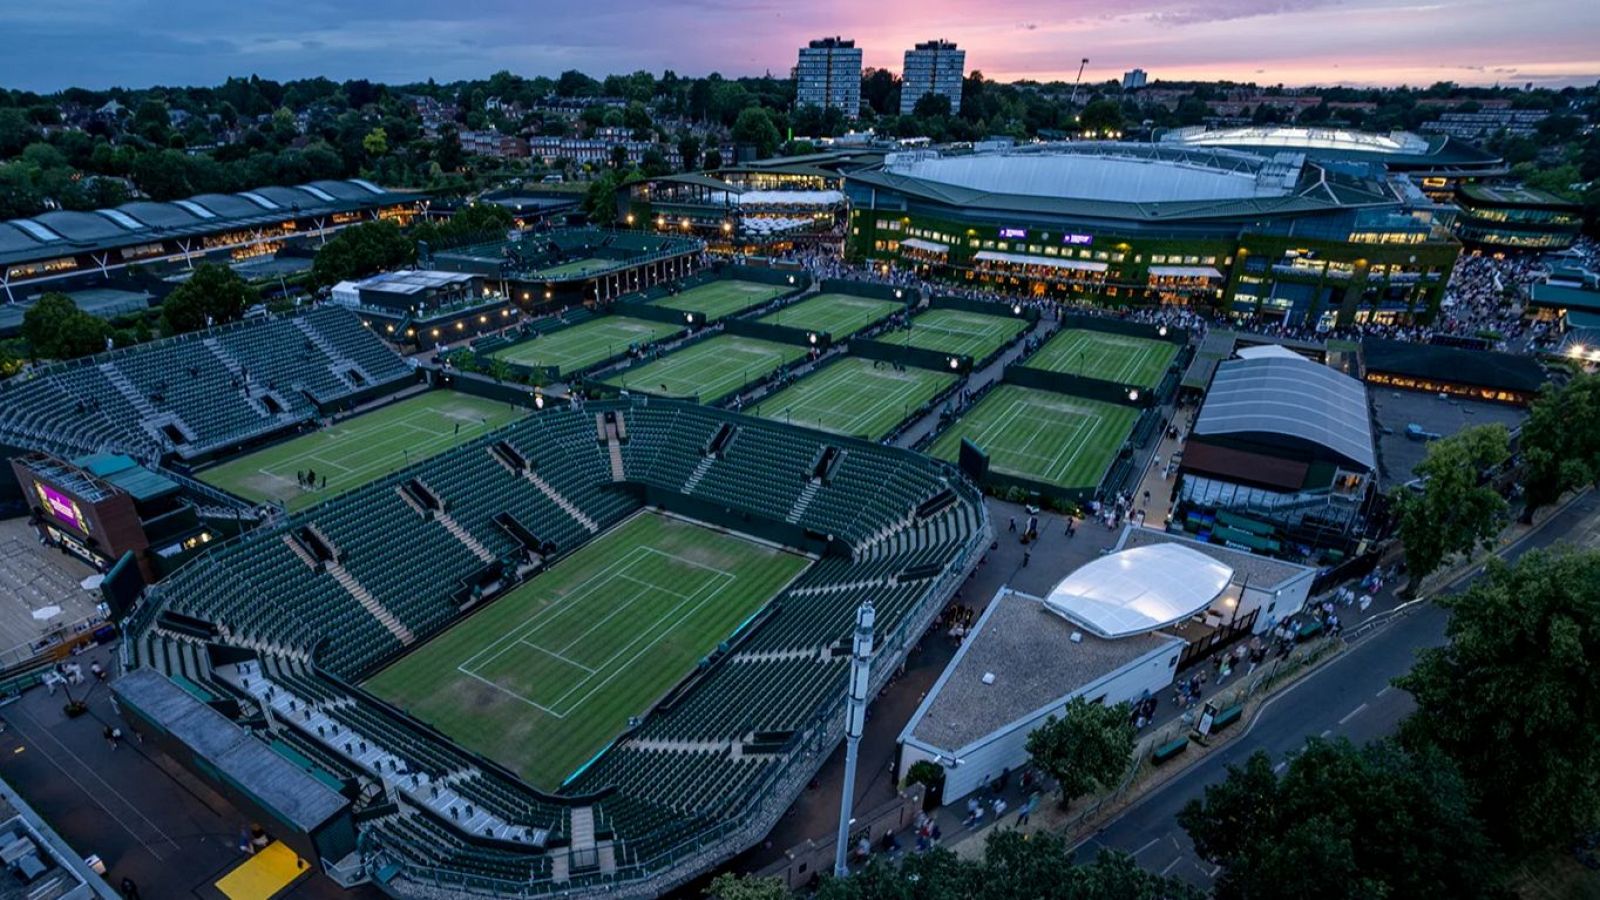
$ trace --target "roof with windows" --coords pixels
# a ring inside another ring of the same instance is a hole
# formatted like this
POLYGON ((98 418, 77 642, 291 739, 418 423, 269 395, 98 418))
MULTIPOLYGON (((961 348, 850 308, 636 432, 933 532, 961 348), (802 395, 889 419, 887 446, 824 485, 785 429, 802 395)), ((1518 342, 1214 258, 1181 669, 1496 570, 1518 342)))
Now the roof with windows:
POLYGON ((1352 466, 1374 471, 1376 462, 1365 386, 1359 381, 1329 367, 1306 359, 1273 356, 1225 361, 1218 368, 1193 429, 1199 437, 1230 436, 1276 440, 1286 437, 1321 446, 1352 466))
POLYGON ((232 194, 204 194, 171 202, 133 201, 111 209, 91 211, 50 211, 31 217, 0 222, 0 265, 53 259, 88 252, 97 252, 172 238, 181 238, 278 223, 291 218, 364 210, 418 199, 419 194, 391 191, 361 179, 317 181, 297 186, 273 186, 232 194))
POLYGON ((1311 213, 1347 208, 1398 206, 1398 199, 1381 181, 1354 173, 1328 170, 1297 153, 1250 154, 1235 151, 1110 142, 1084 142, 1021 148, 945 157, 928 151, 890 155, 882 167, 845 173, 849 183, 944 205, 1021 213, 1060 214, 1157 222, 1184 220, 1256 218, 1262 216, 1311 213))

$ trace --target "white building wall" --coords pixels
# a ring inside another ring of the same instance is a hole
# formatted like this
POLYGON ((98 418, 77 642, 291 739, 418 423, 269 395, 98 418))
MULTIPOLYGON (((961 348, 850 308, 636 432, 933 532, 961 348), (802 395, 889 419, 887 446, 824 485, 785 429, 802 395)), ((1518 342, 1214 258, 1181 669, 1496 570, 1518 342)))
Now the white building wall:
POLYGON ((1060 715, 1071 698, 1081 695, 1092 699, 1104 696, 1104 703, 1111 704, 1138 699, 1146 692, 1157 694, 1172 683, 1182 645, 1179 641, 1162 650, 1160 654, 1132 663, 1081 690, 1063 697, 1058 704, 1037 714, 1025 723, 992 735, 959 753, 960 762, 953 764, 948 758, 938 759, 925 748, 902 742, 899 772, 902 778, 918 760, 933 759, 945 769, 946 779, 943 802, 947 804, 961 799, 997 778, 1003 770, 1017 771, 1027 764, 1026 739, 1051 714, 1060 715))

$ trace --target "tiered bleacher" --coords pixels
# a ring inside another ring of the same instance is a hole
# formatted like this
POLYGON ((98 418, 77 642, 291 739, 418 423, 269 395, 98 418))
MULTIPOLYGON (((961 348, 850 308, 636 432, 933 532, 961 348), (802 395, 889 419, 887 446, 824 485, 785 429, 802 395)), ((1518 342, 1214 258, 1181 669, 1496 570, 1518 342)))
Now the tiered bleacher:
POLYGON ((60 454, 120 452, 151 461, 171 452, 188 459, 281 430, 318 415, 318 405, 334 404, 358 394, 399 386, 413 377, 408 365, 346 310, 327 306, 298 316, 244 323, 112 351, 14 378, 0 385, 0 442, 60 454))
POLYGON ((223 545, 150 590, 133 617, 135 663, 172 671, 177 630, 215 634, 214 642, 252 650, 263 662, 250 691, 282 721, 277 739, 331 775, 384 786, 399 810, 363 824, 368 864, 398 896, 430 896, 424 885, 457 885, 492 894, 664 889, 757 841, 799 792, 838 736, 854 610, 869 599, 877 610, 882 683, 978 560, 990 533, 979 494, 948 466, 919 455, 680 402, 654 400, 546 410, 223 545), (531 549, 548 558, 564 555, 642 507, 647 491, 654 503, 699 501, 746 520, 819 537, 828 547, 711 666, 698 672, 552 797, 523 784, 349 685, 451 624, 475 590, 492 596, 531 549), (591 825, 603 855, 581 855, 575 844, 591 825))

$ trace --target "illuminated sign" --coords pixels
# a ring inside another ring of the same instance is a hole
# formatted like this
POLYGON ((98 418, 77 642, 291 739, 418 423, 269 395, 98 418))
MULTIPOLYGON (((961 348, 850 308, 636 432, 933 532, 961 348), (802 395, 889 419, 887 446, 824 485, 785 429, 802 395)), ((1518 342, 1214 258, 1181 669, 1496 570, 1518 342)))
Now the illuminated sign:
POLYGON ((1014 228, 1003 228, 999 230, 999 237, 1003 239, 1024 239, 1028 236, 1026 229, 1014 228))
POLYGON ((72 498, 41 483, 35 481, 35 487, 42 503, 57 520, 86 534, 91 531, 77 504, 72 498))
POLYGON ((1093 235, 1087 234, 1072 234, 1070 233, 1063 236, 1063 243, 1070 246, 1087 246, 1093 244, 1093 235))

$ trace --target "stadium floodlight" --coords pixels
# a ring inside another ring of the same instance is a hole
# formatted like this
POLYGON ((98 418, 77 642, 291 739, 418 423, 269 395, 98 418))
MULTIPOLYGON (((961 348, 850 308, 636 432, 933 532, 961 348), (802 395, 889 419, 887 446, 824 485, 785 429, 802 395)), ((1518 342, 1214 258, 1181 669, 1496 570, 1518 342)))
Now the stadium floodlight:
POLYGON ((818 343, 818 335, 814 332, 810 332, 812 333, 808 333, 808 340, 810 344, 814 345, 818 343))
POLYGON ((1140 395, 1138 389, 1134 388, 1129 388, 1127 395, 1129 402, 1137 402, 1140 395))
POLYGON ((903 291, 900 289, 895 289, 895 295, 896 299, 903 299, 903 291))
POLYGON ((949 367, 954 370, 959 368, 959 358, 953 356, 949 358, 949 367))
POLYGON ((686 323, 692 325, 694 321, 693 312, 685 312, 684 316, 686 323))
POLYGON ((1014 304, 1012 308, 1013 315, 1020 315, 1022 312, 1022 306, 1019 304, 1014 304))
POLYGON ((1161 337, 1165 337, 1168 333, 1167 325, 1163 324, 1158 327, 1158 333, 1161 337))
POLYGON ((537 409, 543 409, 545 405, 545 399, 542 394, 536 393, 534 398, 534 402, 537 409))
POLYGON ((626 222, 629 226, 633 225, 635 221, 635 217, 633 213, 629 211, 625 218, 626 222))
POLYGON ((788 284, 793 285, 796 283, 795 276, 791 274, 787 278, 788 284))

